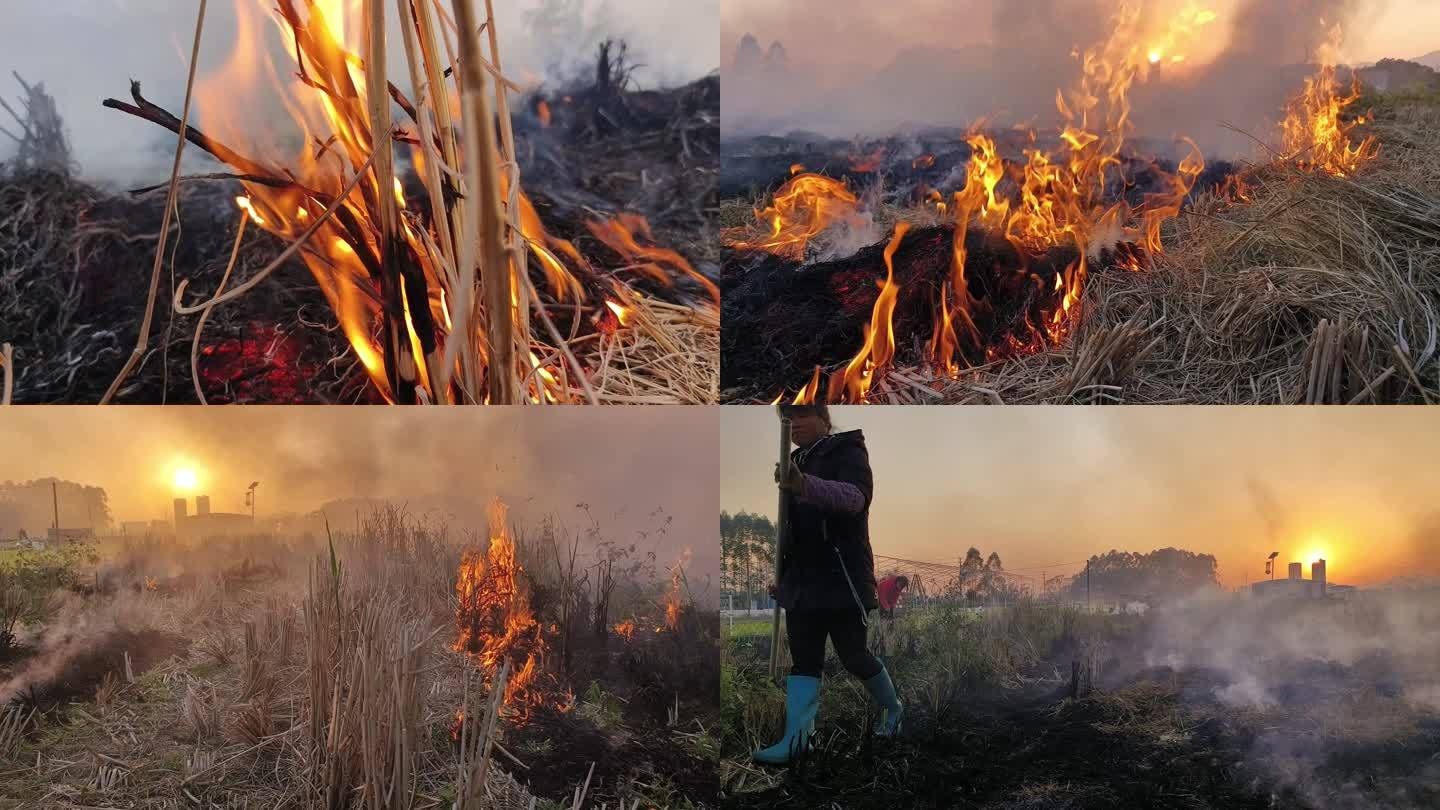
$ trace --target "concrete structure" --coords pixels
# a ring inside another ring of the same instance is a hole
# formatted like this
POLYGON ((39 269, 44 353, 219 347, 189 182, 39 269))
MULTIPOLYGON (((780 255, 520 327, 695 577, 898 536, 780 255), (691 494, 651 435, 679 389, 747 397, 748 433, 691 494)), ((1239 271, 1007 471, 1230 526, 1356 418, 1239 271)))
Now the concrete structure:
POLYGON ((1347 596, 1356 590, 1355 586, 1338 585, 1328 582, 1326 563, 1323 559, 1312 563, 1310 579, 1303 578, 1303 564, 1298 562, 1288 563, 1288 578, 1280 580, 1261 580, 1251 585, 1251 593, 1256 596, 1298 599, 1321 599, 1347 596))
POLYGON ((196 514, 187 517, 187 502, 183 499, 175 499, 175 536, 180 539, 201 539, 223 537, 245 536, 255 534, 255 523, 249 514, 212 512, 209 495, 198 495, 196 499, 196 514))

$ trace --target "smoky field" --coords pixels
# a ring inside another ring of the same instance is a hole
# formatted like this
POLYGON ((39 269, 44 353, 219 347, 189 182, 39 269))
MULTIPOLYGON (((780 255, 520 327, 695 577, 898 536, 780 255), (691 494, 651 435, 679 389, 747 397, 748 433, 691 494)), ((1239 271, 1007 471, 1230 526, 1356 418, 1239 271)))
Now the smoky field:
POLYGON ((354 517, 353 525, 304 536, 121 540, 14 553, 0 564, 0 807, 538 808, 717 807, 718 622, 707 576, 690 573, 682 542, 665 536, 664 510, 657 510, 651 540, 613 538, 582 504, 576 529, 556 517, 523 526, 496 499, 483 526, 457 527, 392 506, 354 517))
POLYGON ((1033 602, 984 607, 939 603, 900 609, 895 618, 871 620, 871 647, 892 673, 905 711, 902 735, 889 741, 868 733, 879 713, 860 684, 832 656, 827 660, 815 741, 807 754, 787 769, 755 765, 748 754, 779 737, 784 719, 784 692, 768 679, 769 622, 736 623, 725 635, 722 668, 722 795, 726 806, 759 808, 800 806, 984 808, 988 810, 1139 807, 1194 808, 1423 808, 1440 802, 1439 592, 1432 586, 1354 593, 1347 599, 1262 599, 1216 591, 1145 610, 1033 602))

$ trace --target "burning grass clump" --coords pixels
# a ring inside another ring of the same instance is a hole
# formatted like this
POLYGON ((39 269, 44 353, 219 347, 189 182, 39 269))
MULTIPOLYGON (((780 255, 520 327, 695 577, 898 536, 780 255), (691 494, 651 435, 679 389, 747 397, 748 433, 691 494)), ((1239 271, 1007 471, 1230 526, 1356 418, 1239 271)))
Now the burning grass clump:
POLYGON ((473 544, 435 520, 419 520, 393 506, 356 520, 355 529, 320 537, 256 537, 172 546, 147 540, 109 549, 99 571, 83 563, 78 580, 99 583, 82 593, 67 592, 61 613, 26 626, 20 659, 0 661, 0 682, 65 683, 67 691, 20 689, 0 717, 0 750, 24 765, 0 780, 0 805, 41 806, 57 800, 140 806, 189 794, 197 803, 229 806, 237 795, 272 806, 349 808, 367 806, 360 796, 389 796, 381 807, 529 808, 550 802, 655 806, 716 806, 713 684, 695 674, 716 671, 716 616, 698 611, 682 574, 656 578, 652 569, 616 569, 605 634, 594 636, 593 603, 570 603, 570 633, 562 630, 561 600, 588 593, 592 548, 551 520, 538 532, 500 518, 473 544), (506 578, 517 587, 491 588, 506 606, 471 626, 498 652, 489 668, 459 644, 464 565, 477 552, 507 564, 472 581, 480 589, 506 578), (506 626, 523 608, 532 620, 523 644, 506 646, 506 626), (578 576, 562 588, 557 568, 573 538, 578 576), (623 616, 646 630, 621 643, 608 630, 623 616), (628 661, 656 664, 656 673, 643 680, 628 661), (492 556, 493 539, 508 532, 509 552, 492 556), (576 707, 588 699, 601 710, 591 717, 576 707))

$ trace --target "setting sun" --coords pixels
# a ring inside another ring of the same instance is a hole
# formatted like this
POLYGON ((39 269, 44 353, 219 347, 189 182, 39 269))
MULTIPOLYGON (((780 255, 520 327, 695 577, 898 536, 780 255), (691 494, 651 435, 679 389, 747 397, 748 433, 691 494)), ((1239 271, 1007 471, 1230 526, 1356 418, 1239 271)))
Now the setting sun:
POLYGON ((194 468, 188 467, 180 467, 175 470, 173 480, 175 488, 179 490, 191 490, 195 489, 198 483, 198 477, 194 468))

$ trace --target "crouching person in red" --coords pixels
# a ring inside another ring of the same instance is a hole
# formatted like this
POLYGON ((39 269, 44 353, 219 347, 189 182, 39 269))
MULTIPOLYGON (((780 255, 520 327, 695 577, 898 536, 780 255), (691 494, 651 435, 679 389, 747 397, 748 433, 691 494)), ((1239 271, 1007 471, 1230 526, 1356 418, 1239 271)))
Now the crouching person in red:
POLYGON ((892 575, 879 581, 877 588, 877 595, 881 614, 888 618, 894 618, 894 610, 898 607, 904 592, 908 586, 908 577, 904 575, 892 575))
POLYGON ((874 732, 884 737, 898 733, 903 709, 887 670, 867 648, 867 613, 878 607, 874 561, 868 533, 868 512, 873 490, 872 475, 861 430, 833 434, 827 407, 817 406, 780 406, 781 416, 791 420, 794 449, 787 469, 776 471, 776 480, 789 499, 789 528, 775 592, 777 601, 785 609, 786 629, 793 665, 786 683, 786 722, 784 736, 773 745, 754 752, 753 759, 764 764, 786 764, 807 746, 815 728, 827 636, 846 670, 861 680, 884 712, 874 732))

